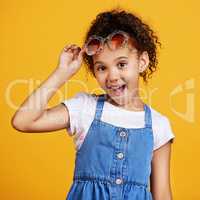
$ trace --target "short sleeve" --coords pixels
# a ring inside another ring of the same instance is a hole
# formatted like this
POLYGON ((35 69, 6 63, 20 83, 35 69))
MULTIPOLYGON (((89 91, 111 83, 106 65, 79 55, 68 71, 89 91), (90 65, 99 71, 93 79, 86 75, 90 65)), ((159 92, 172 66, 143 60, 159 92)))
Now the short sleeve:
POLYGON ((159 148, 170 141, 173 142, 175 137, 175 136, 172 130, 171 125, 167 117, 163 116, 161 120, 160 121, 159 125, 158 125, 159 127, 154 135, 154 150, 158 149, 159 148))
POLYGON ((85 97, 84 99, 85 94, 83 92, 79 92, 73 97, 69 99, 65 100, 62 102, 61 103, 65 105, 68 108, 69 114, 70 125, 68 129, 67 127, 67 131, 71 137, 72 136, 75 135, 79 126, 80 126, 81 118, 81 114, 83 110, 85 102, 85 97))

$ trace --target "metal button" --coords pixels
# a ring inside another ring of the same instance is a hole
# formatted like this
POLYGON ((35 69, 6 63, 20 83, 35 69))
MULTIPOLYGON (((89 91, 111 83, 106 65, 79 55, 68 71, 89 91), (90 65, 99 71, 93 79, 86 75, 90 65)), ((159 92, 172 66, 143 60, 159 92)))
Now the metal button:
POLYGON ((126 136, 126 132, 122 131, 121 130, 120 135, 121 137, 125 137, 126 136))
POLYGON ((118 153, 117 156, 120 160, 121 159, 124 157, 124 154, 122 153, 118 153))
POLYGON ((118 178, 117 178, 115 182, 117 183, 115 184, 121 184, 122 183, 122 179, 118 178))

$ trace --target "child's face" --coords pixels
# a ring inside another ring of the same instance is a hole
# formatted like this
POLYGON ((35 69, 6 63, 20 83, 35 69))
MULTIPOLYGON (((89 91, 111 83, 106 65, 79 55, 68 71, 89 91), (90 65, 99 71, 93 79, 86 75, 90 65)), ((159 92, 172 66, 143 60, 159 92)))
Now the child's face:
POLYGON ((98 54, 93 55, 94 70, 94 74, 98 82, 102 88, 109 96, 113 100, 119 105, 124 106, 132 101, 134 97, 138 97, 139 73, 145 70, 149 63, 149 59, 146 51, 139 55, 136 49, 132 51, 125 47, 112 51, 105 44, 103 51, 98 54))

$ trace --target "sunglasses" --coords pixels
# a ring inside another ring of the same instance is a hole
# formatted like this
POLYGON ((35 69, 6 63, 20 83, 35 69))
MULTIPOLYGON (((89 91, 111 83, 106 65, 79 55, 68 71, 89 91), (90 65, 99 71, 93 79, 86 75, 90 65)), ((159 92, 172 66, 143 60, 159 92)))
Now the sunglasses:
POLYGON ((105 42, 110 50, 115 50, 121 48, 128 47, 130 50, 135 49, 133 40, 129 35, 129 34, 123 31, 117 30, 119 31, 115 31, 110 34, 105 38, 104 38, 100 36, 92 35, 87 41, 84 46, 86 54, 90 56, 94 55, 98 53, 103 50, 103 47, 105 42))

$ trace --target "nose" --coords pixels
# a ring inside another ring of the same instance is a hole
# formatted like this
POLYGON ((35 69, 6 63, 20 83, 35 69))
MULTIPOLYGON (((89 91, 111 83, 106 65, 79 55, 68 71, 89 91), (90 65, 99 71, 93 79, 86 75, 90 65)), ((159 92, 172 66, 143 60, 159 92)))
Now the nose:
POLYGON ((117 69, 110 69, 108 73, 108 80, 110 83, 117 82, 119 80, 120 76, 120 75, 117 69))

